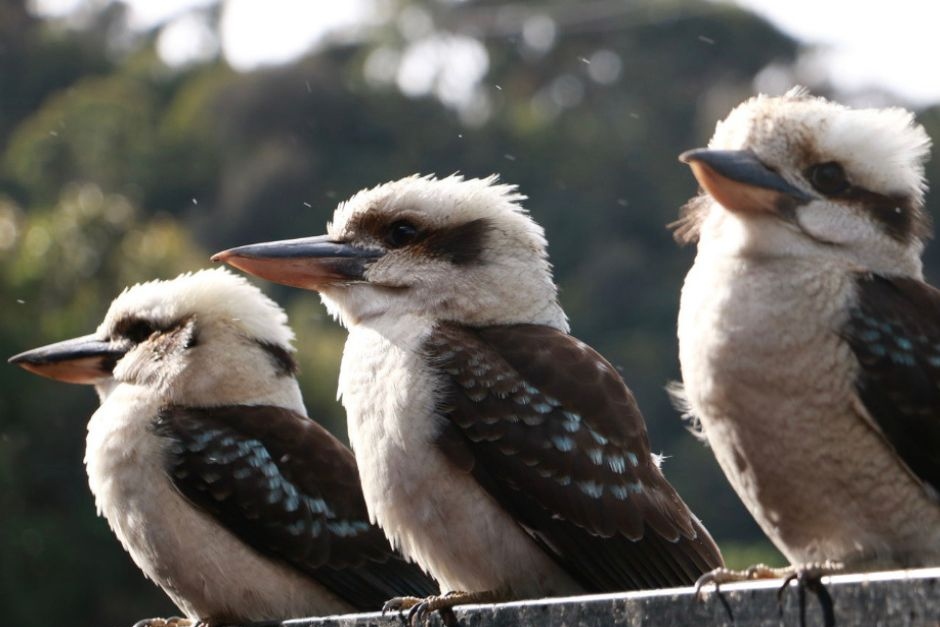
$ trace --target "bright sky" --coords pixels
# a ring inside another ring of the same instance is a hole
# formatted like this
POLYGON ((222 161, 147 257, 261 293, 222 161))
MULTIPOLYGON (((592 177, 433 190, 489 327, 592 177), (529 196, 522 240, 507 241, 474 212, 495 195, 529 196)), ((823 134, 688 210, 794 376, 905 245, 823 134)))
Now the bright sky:
MULTIPOLYGON (((892 0, 888 2, 854 2, 831 0, 735 0, 739 5, 751 8, 794 37, 818 46, 818 52, 809 58, 840 89, 849 91, 869 87, 883 87, 918 105, 940 102, 940 71, 936 70, 940 55, 940 3, 929 0, 892 0)), ((300 2, 289 0, 225 0, 222 21, 221 42, 216 41, 207 25, 186 13, 187 9, 208 4, 211 0, 126 0, 131 8, 131 24, 141 29, 168 22, 159 42, 160 53, 168 62, 177 63, 212 54, 220 46, 232 66, 244 70, 262 65, 288 61, 306 52, 326 35, 381 18, 388 3, 382 0, 355 0, 300 2)), ((80 6, 82 0, 33 0, 40 12, 59 16, 80 6)), ((406 29, 416 25, 399 24, 406 29)))
POLYGON ((937 68, 940 55, 940 3, 931 0, 849 1, 827 0, 737 0, 737 4, 749 8, 774 23, 783 31, 801 40, 825 46, 819 58, 829 79, 836 87, 848 91, 869 86, 881 86, 890 89, 913 103, 921 105, 940 102, 940 72, 937 68))

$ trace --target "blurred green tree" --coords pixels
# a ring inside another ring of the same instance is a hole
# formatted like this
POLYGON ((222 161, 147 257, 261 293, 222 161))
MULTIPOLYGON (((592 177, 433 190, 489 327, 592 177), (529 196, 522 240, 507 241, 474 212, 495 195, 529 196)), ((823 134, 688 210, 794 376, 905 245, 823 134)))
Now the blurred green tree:
POLYGON ((104 11, 94 28, 67 31, 53 28, 29 13, 26 0, 3 0, 0 4, 0 95, 0 145, 4 145, 13 128, 23 119, 31 114, 49 95, 70 85, 82 76, 107 73, 113 66, 106 52, 102 38, 96 35, 108 28, 110 14, 104 11))
MULTIPOLYGON (((169 604, 142 580, 94 510, 84 479, 82 464, 85 423, 98 402, 92 390, 46 381, 6 368, 0 380, 0 508, 5 512, 0 522, 0 581, 10 622, 22 625, 52 624, 76 617, 126 621, 147 607, 170 609, 169 604)), ((9 198, 0 201, 0 282, 4 301, 0 311, 0 350, 7 356, 33 346, 92 332, 121 286, 199 267, 206 258, 182 226, 165 215, 146 216, 125 197, 103 191, 98 186, 88 183, 64 185, 55 204, 31 208, 27 214, 9 198)))
MULTIPOLYGON (((716 121, 753 90, 753 76, 768 66, 790 68, 799 51, 798 44, 757 17, 732 6, 694 0, 617 2, 396 0, 385 20, 340 43, 328 42, 295 63, 237 74, 219 58, 171 69, 155 53, 159 28, 129 37, 122 3, 106 3, 79 25, 39 20, 19 0, 1 0, 0 16, 0 348, 9 354, 92 330, 117 292, 132 283, 205 267, 209 251, 251 241, 320 233, 337 202, 361 188, 416 172, 481 176, 495 172, 519 186, 534 217, 546 227, 562 298, 576 332, 618 365, 644 408, 654 447, 670 455, 664 471, 726 549, 731 563, 780 560, 731 491, 707 448, 688 434, 662 387, 678 377, 674 328, 680 282, 693 253, 676 247, 665 227, 695 190, 694 180, 675 159, 679 152, 706 142, 716 121)), ((43 381, 10 367, 0 370, 0 580, 8 620, 15 625, 113 624, 173 611, 168 601, 138 573, 94 511, 81 466, 84 422, 97 405, 92 391, 43 381)), ((344 335, 311 294, 264 285, 287 309, 298 337, 301 381, 310 414, 342 436, 346 425, 334 391, 344 335)), ((933 136, 940 137, 940 107, 921 116, 933 136)), ((932 246, 927 255, 927 275, 940 279, 940 254, 932 246)), ((940 161, 934 159, 927 174, 940 181, 940 161)), ((217 24, 219 9, 208 8, 209 22, 217 24)))

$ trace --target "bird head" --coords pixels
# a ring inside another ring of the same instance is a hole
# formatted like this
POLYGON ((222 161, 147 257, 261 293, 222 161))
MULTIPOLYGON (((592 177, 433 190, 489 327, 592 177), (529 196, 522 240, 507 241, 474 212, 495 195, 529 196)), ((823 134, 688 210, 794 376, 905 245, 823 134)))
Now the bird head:
POLYGON ((98 329, 92 334, 31 350, 12 357, 9 361, 37 374, 62 381, 96 385, 103 400, 116 385, 127 383, 154 389, 166 397, 166 402, 196 406, 251 401, 275 391, 272 387, 296 388, 293 376, 296 367, 291 355, 293 335, 283 310, 244 279, 221 268, 180 275, 172 280, 157 280, 128 287, 113 302, 98 329), (282 386, 278 379, 287 379, 282 386))
POLYGON ((524 199, 513 186, 498 184, 496 177, 466 180, 456 175, 441 179, 413 176, 362 191, 338 206, 324 236, 243 246, 218 253, 212 258, 275 282, 318 291, 331 312, 347 325, 373 324, 410 318, 455 322, 477 326, 526 322, 545 324, 567 330, 567 320, 558 303, 542 229, 519 203, 524 199))
POLYGON ((920 254, 932 227, 923 207, 925 187, 922 167, 930 147, 929 138, 910 112, 899 108, 873 109, 852 109, 796 89, 781 97, 755 96, 737 107, 718 126, 707 148, 688 151, 679 158, 690 165, 704 192, 689 204, 676 232, 679 239, 699 241, 699 249, 716 249, 733 254, 773 257, 791 256, 840 260, 858 269, 920 275, 920 254))

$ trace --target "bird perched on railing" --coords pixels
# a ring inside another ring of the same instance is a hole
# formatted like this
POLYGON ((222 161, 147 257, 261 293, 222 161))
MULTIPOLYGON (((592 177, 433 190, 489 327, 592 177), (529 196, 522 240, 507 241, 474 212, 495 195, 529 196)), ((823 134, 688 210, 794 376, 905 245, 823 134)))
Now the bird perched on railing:
POLYGON ((687 585, 722 561, 715 543, 658 469, 639 408, 614 367, 589 347, 568 334, 567 317, 558 302, 542 230, 523 209, 515 187, 497 184, 496 179, 431 178, 414 176, 365 190, 339 206, 325 236, 246 246, 219 253, 213 258, 274 281, 319 291, 329 310, 349 329, 339 384, 369 511, 395 545, 429 571, 451 595, 425 601, 397 598, 389 607, 412 607, 413 617, 456 604, 564 594, 687 585))
POLYGON ((38 374, 65 381, 97 385, 102 404, 89 421, 85 462, 98 509, 140 569, 163 589, 187 616, 210 625, 376 609, 392 594, 431 594, 437 588, 419 569, 394 553, 380 530, 369 523, 352 452, 306 415, 295 374, 291 332, 284 312, 255 287, 224 270, 206 270, 169 280, 137 284, 116 297, 96 333, 19 354, 9 361, 38 374))
POLYGON ((765 532, 795 567, 834 560, 851 570, 937 565, 940 553, 940 292, 923 281, 921 255, 931 225, 923 207, 923 165, 931 141, 909 112, 899 109, 851 109, 795 90, 782 97, 755 97, 738 106, 718 127, 708 147, 683 154, 704 191, 688 205, 676 231, 679 239, 698 242, 698 254, 682 290, 678 330, 685 401, 732 485, 765 532))

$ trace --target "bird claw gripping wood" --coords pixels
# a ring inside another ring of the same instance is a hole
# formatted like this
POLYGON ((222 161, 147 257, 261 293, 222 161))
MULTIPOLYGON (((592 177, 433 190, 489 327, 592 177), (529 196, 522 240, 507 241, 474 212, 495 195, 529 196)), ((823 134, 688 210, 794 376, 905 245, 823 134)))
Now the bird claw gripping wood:
POLYGON ((695 598, 701 600, 703 596, 703 588, 709 584, 714 584, 716 593, 726 610, 730 619, 733 620, 731 609, 726 599, 721 595, 720 586, 726 583, 767 579, 785 579, 777 592, 778 605, 781 615, 783 610, 783 597, 791 582, 796 581, 797 585, 801 627, 806 625, 806 590, 813 592, 817 597, 822 607, 825 627, 834 627, 835 621, 833 602, 821 578, 842 572, 845 568, 840 562, 828 561, 802 564, 779 568, 770 567, 764 564, 753 565, 743 570, 735 570, 724 568, 717 568, 701 576, 695 583, 695 598))
POLYGON ((205 623, 193 621, 192 619, 179 617, 170 617, 166 618, 149 618, 143 619, 134 624, 133 627, 201 627, 205 623))
POLYGON ((778 604, 781 615, 783 611, 783 596, 791 581, 795 580, 797 585, 800 622, 801 627, 806 626, 806 590, 813 592, 819 601, 822 608, 824 627, 835 627, 836 622, 833 602, 828 590, 821 580, 824 577, 844 571, 844 565, 838 562, 828 560, 824 562, 803 564, 790 567, 791 572, 787 575, 782 586, 778 591, 778 604))
POLYGON ((384 615, 389 612, 397 612, 399 617, 405 625, 417 625, 419 621, 426 618, 428 613, 428 601, 437 597, 422 598, 410 596, 404 596, 402 597, 395 597, 387 601, 383 604, 382 613, 384 615), (403 615, 405 610, 409 610, 407 616, 403 615))
POLYGON ((444 594, 424 598, 412 597, 396 597, 386 602, 383 606, 382 613, 393 611, 398 611, 400 616, 412 627, 416 627, 420 624, 427 624, 430 614, 436 611, 440 614, 442 622, 448 627, 455 627, 457 623, 453 608, 458 605, 481 603, 491 603, 505 600, 505 596, 495 591, 468 592, 458 591, 451 591, 444 594), (407 616, 402 615, 403 610, 409 610, 407 616))
POLYGON ((383 604, 382 613, 384 615, 389 612, 400 612, 413 607, 422 601, 422 598, 411 596, 401 596, 399 597, 394 597, 383 604))

